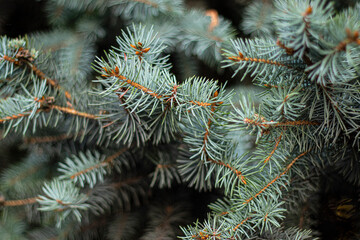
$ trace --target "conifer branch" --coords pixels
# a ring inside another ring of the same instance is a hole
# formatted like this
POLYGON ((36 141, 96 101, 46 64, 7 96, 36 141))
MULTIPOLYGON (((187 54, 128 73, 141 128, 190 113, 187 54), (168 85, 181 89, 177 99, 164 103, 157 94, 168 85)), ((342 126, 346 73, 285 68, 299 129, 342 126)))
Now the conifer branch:
MULTIPOLYGON (((31 113, 32 112, 28 112, 26 113, 20 113, 16 115, 8 116, 7 116, 4 118, 0 119, 0 123, 2 123, 8 121, 14 120, 20 118, 29 116, 31 113)), ((43 110, 39 109, 35 112, 37 113, 42 111, 43 110)))
POLYGON ((210 106, 213 104, 205 102, 194 101, 190 101, 191 104, 200 106, 205 107, 210 106))
POLYGON ((20 61, 17 60, 13 58, 6 55, 5 55, 1 58, 7 61, 15 64, 16 65, 20 65, 21 64, 20 61))
POLYGON ((15 200, 8 200, 0 202, 0 206, 11 207, 19 206, 28 205, 36 203, 38 199, 41 199, 38 197, 34 197, 32 198, 23 199, 15 200))
POLYGON ((264 161, 264 163, 267 163, 271 158, 277 149, 282 137, 282 132, 281 134, 277 140, 276 141, 275 145, 273 149, 269 155, 264 161))
POLYGON ((320 125, 320 123, 314 121, 302 120, 290 121, 282 122, 278 122, 270 121, 270 122, 265 120, 259 121, 247 118, 244 118, 243 121, 245 124, 254 125, 262 128, 279 127, 284 127, 301 126, 308 125, 306 126, 311 126, 320 125))
POLYGON ((152 90, 141 85, 137 83, 130 79, 128 79, 124 76, 119 74, 119 69, 117 65, 115 68, 115 69, 110 72, 104 67, 103 68, 107 74, 103 74, 102 76, 104 77, 108 77, 113 76, 124 82, 125 82, 134 87, 144 92, 145 93, 150 95, 158 99, 162 99, 164 97, 152 90))
POLYGON ((305 22, 305 28, 304 30, 308 37, 310 35, 309 31, 310 25, 310 23, 307 18, 311 13, 312 15, 313 10, 311 6, 310 6, 305 10, 306 11, 302 13, 303 19, 304 24, 305 22))
MULTIPOLYGON (((36 113, 43 112, 48 112, 50 108, 51 109, 55 109, 61 112, 90 119, 96 119, 99 117, 96 115, 91 114, 84 112, 80 112, 72 108, 69 108, 56 105, 50 105, 50 106, 42 108, 37 109, 36 112, 36 113)), ((30 110, 29 112, 16 114, 16 115, 9 116, 3 117, 5 118, 0 119, 0 123, 2 123, 8 121, 14 120, 19 118, 26 117, 30 116, 32 112, 30 110)))
MULTIPOLYGON (((180 86, 174 84, 173 88, 172 93, 171 95, 163 96, 148 88, 140 84, 133 81, 133 80, 129 79, 124 76, 119 74, 119 67, 116 66, 114 70, 109 71, 106 67, 103 67, 104 71, 105 69, 106 74, 102 74, 103 77, 110 77, 112 76, 117 78, 122 81, 123 81, 136 88, 153 97, 166 102, 170 100, 170 101, 176 99, 177 88, 180 86)), ((213 103, 194 101, 189 101, 191 104, 200 106, 205 107, 211 106, 214 104, 213 103)), ((221 104, 224 102, 219 102, 216 104, 221 104)))
POLYGON ((282 63, 275 61, 266 59, 246 57, 239 51, 238 54, 238 56, 231 56, 227 58, 230 60, 236 62, 244 61, 249 62, 263 63, 266 64, 280 66, 285 67, 290 69, 293 68, 282 63))
POLYGON ((339 43, 335 48, 336 51, 345 51, 348 44, 355 43, 359 45, 360 45, 359 32, 357 31, 350 32, 352 31, 348 28, 346 28, 346 30, 347 38, 339 43))
MULTIPOLYGON (((247 183, 244 176, 243 176, 241 171, 234 168, 228 163, 226 164, 218 160, 211 159, 208 155, 206 148, 207 143, 210 132, 211 131, 209 131, 212 124, 212 121, 209 117, 206 130, 204 135, 203 144, 203 149, 202 149, 205 155, 206 160, 210 162, 218 165, 223 166, 229 169, 245 184, 247 184, 247 183)), ((211 116, 214 114, 217 103, 212 103, 211 106, 211 116)), ((216 91, 213 96, 215 99, 218 95, 218 91, 216 91)))
POLYGON ((290 164, 288 165, 284 171, 277 176, 271 181, 263 188, 253 196, 244 201, 243 204, 246 204, 253 200, 253 199, 257 197, 262 193, 275 182, 281 177, 286 174, 297 160, 308 153, 310 151, 305 151, 292 160, 290 164))
POLYGON ((221 101, 213 103, 204 102, 194 101, 189 101, 190 104, 191 102, 191 104, 200 106, 204 107, 211 106, 211 110, 213 107, 213 106, 220 105, 224 103, 221 101))
MULTIPOLYGON (((213 230, 212 232, 206 229, 203 230, 193 235, 192 234, 191 238, 196 240, 215 239, 224 239, 224 235, 223 237, 221 232, 217 232, 217 229, 211 229, 213 230)), ((248 220, 252 219, 251 215, 243 220, 238 224, 231 229, 230 232, 231 230, 234 232, 242 225, 246 223, 248 220)), ((229 237, 231 238, 227 238, 225 239, 232 240, 238 239, 240 238, 229 237)))
MULTIPOLYGON (((263 84, 264 87, 271 88, 277 88, 275 89, 279 88, 277 85, 267 84, 263 84)), ((284 88, 282 87, 280 88, 282 89, 284 88)))
POLYGON ((115 159, 129 149, 125 148, 124 148, 119 151, 106 158, 101 162, 88 168, 78 172, 70 176, 70 179, 73 179, 77 177, 93 170, 98 168, 111 165, 115 159))
MULTIPOLYGON (((64 92, 65 96, 68 100, 69 101, 71 101, 71 94, 58 84, 56 80, 49 78, 47 78, 44 72, 43 72, 32 63, 31 62, 30 60, 20 58, 20 60, 17 60, 6 55, 4 55, 3 58, 5 60, 13 63, 16 65, 20 66, 24 63, 25 63, 27 67, 31 69, 34 74, 42 80, 45 80, 47 84, 53 87, 54 89, 59 90, 64 92)), ((28 51, 20 48, 19 52, 24 51, 28 51)), ((71 104, 72 103, 68 102, 69 106, 71 106, 71 104)))
MULTIPOLYGON (((1 174, 1 188, 14 194, 20 193, 23 197, 33 196, 31 191, 40 181, 44 182, 42 193, 33 198, 6 201, 4 197, 0 197, 0 207, 31 206, 31 210, 57 212, 57 227, 66 219, 66 227, 58 230, 48 227, 53 221, 40 213, 36 230, 32 230, 28 215, 33 213, 17 211, 4 222, 3 230, 17 222, 27 223, 17 229, 13 228, 5 238, 29 237, 34 239, 43 238, 94 238, 93 233, 119 214, 114 208, 129 209, 134 204, 142 204, 141 198, 153 193, 160 198, 164 196, 158 190, 176 180, 205 191, 214 187, 223 189, 223 197, 210 205, 211 212, 205 220, 184 228, 182 239, 226 239, 230 240, 263 238, 282 239, 312 239, 311 231, 301 230, 310 214, 303 213, 314 209, 307 206, 294 218, 293 206, 308 198, 309 191, 319 191, 304 179, 318 177, 329 164, 336 167, 352 183, 360 183, 359 169, 356 165, 360 124, 359 92, 360 46, 358 23, 360 5, 339 11, 333 11, 332 4, 319 0, 276 0, 273 5, 258 1, 250 11, 244 14, 243 28, 251 29, 245 32, 257 35, 255 39, 233 39, 235 29, 214 10, 183 12, 183 0, 74 0, 70 1, 52 0, 48 4, 51 27, 63 27, 74 19, 72 33, 81 36, 67 41, 60 31, 32 38, 10 39, 3 37, 0 43, 0 120, 1 132, 11 140, 22 136, 11 135, 11 130, 23 132, 23 146, 28 147, 30 155, 1 174), (192 77, 181 83, 171 71, 173 58, 167 54, 179 51, 192 74, 184 73, 188 67, 178 67, 180 74, 193 75, 195 71, 185 56, 194 56, 213 67, 233 67, 235 74, 249 75, 263 90, 253 102, 244 96, 232 109, 223 106, 231 102, 225 83, 221 88, 216 81, 192 77), (116 40, 118 44, 103 57, 96 57, 96 71, 102 76, 87 84, 94 52, 92 47, 110 29, 99 21, 104 14, 123 19, 128 23, 138 21, 150 23, 151 27, 133 25, 116 40), (67 158, 58 167, 59 176, 53 172, 55 165, 49 164, 58 158, 46 144, 43 152, 31 150, 32 144, 55 142, 62 147, 70 146, 77 154, 67 158), (132 154, 138 159, 150 160, 153 164, 133 167, 132 154), (52 57, 48 58, 43 54, 38 60, 38 41, 52 57), (71 80, 71 85, 84 87, 81 92, 69 89, 65 79, 71 80), (29 134, 29 125, 35 131, 49 131, 42 136, 29 134), (140 151, 129 151, 136 143, 146 146, 140 151), (294 190, 287 196, 280 196, 289 184, 294 190), (320 155, 309 156, 315 145, 320 155), (76 141, 79 130, 86 142, 76 141), (109 173, 114 169, 122 174, 109 177, 109 173), (256 139, 249 152, 244 141, 251 143, 256 139), (236 138, 239 132, 254 136, 236 138), (82 17, 83 12, 89 11, 96 15, 82 17), (300 180, 292 185, 292 175, 300 180), (151 147, 156 147, 155 152, 160 154, 153 156, 151 147), (83 97, 73 108, 75 99, 83 97), (54 97, 45 97, 52 92, 56 93, 54 97), (63 48, 54 52, 53 46, 63 48), (226 66, 218 65, 222 59, 226 66), (83 218, 85 210, 91 212, 83 218)), ((148 239, 172 237, 174 225, 186 224, 185 209, 180 209, 181 215, 174 214, 176 209, 163 204, 155 209, 156 199, 143 207, 149 220, 145 228, 139 229, 142 222, 134 211, 128 211, 119 231, 120 221, 111 221, 107 237, 148 239)), ((179 188, 169 194, 174 196, 179 188)), ((0 228, 0 237, 5 232, 0 228)), ((0 137, 6 144, 8 139, 0 137)))
MULTIPOLYGON (((211 118, 209 118, 208 121, 206 130, 204 136, 203 145, 204 145, 203 150, 206 154, 206 147, 205 147, 208 140, 209 130, 211 126, 212 122, 211 118)), ((211 115, 212 117, 215 111, 215 104, 213 104, 215 103, 211 104, 211 115)), ((217 97, 218 95, 218 91, 215 91, 214 95, 213 96, 213 97, 217 97)))
MULTIPOLYGON (((305 24, 304 31, 307 37, 311 36, 310 35, 309 28, 310 30, 310 22, 308 20, 308 15, 312 14, 313 10, 311 6, 309 6, 302 15, 303 17, 303 21, 305 24)), ((310 60, 310 58, 305 54, 309 51, 308 46, 305 46, 304 53, 302 56, 303 61, 309 66, 310 66, 314 63, 310 60)))
POLYGON ((128 114, 131 114, 129 109, 125 106, 126 98, 124 96, 127 92, 130 89, 128 88, 124 89, 122 88, 117 90, 123 93, 122 94, 116 93, 116 94, 124 109, 128 114))
POLYGON ((90 119, 97 119, 98 117, 99 116, 88 113, 84 112, 80 112, 72 108, 69 108, 56 105, 51 105, 50 107, 51 109, 55 109, 65 113, 77 116, 79 116, 90 119))
POLYGON ((137 55, 140 61, 141 62, 143 54, 148 52, 150 49, 150 47, 146 48, 143 48, 143 44, 140 42, 139 41, 136 45, 130 44, 130 46, 136 50, 135 54, 137 55))
POLYGON ((214 233, 208 233, 205 229, 204 231, 200 231, 197 235, 192 235, 192 238, 196 240, 211 239, 220 239, 221 235, 221 233, 212 232, 214 233))
POLYGON ((273 125, 274 124, 268 124, 269 126, 278 127, 296 126, 301 126, 305 125, 310 126, 320 125, 320 123, 314 121, 302 120, 299 120, 295 121, 289 121, 277 123, 273 125))
POLYGON ((251 34, 252 37, 258 37, 273 36, 273 22, 271 16, 273 11, 272 2, 265 0, 261 1, 252 1, 249 5, 245 10, 243 16, 244 14, 244 20, 242 23, 242 30, 247 34, 251 34))
POLYGON ((276 45, 277 44, 280 48, 284 49, 287 54, 291 56, 293 55, 295 50, 293 48, 289 48, 284 45, 286 44, 284 44, 279 40, 281 39, 277 39, 276 45))
POLYGON ((329 93, 328 88, 327 90, 326 86, 322 86, 321 84, 321 88, 323 91, 324 95, 328 100, 332 106, 336 111, 336 112, 340 113, 342 111, 340 111, 338 103, 335 101, 329 93))
POLYGON ((172 89, 172 93, 171 93, 170 97, 168 97, 166 101, 168 103, 167 110, 170 107, 173 102, 175 102, 175 104, 177 104, 176 100, 177 92, 179 86, 175 84, 172 89))
MULTIPOLYGON (((129 89, 130 88, 123 89, 125 88, 119 88, 115 94, 119 97, 118 98, 121 103, 121 105, 126 113, 129 115, 133 115, 136 119, 136 113, 131 112, 125 105, 126 104, 126 100, 124 96, 127 92, 129 89), (118 91, 122 92, 122 94, 119 94, 118 91)), ((102 128, 106 128, 114 124, 114 121, 111 121, 106 124, 102 126, 102 128)))
POLYGON ((211 161, 209 162, 216 164, 220 166, 223 166, 229 169, 235 174, 236 174, 237 177, 240 178, 240 179, 243 184, 247 184, 246 180, 241 171, 236 169, 233 167, 228 163, 226 164, 220 161, 217 161, 210 158, 207 158, 207 161, 211 161))
POLYGON ((233 228, 233 231, 235 231, 242 225, 252 218, 250 215, 249 217, 248 217, 243 220, 233 228))

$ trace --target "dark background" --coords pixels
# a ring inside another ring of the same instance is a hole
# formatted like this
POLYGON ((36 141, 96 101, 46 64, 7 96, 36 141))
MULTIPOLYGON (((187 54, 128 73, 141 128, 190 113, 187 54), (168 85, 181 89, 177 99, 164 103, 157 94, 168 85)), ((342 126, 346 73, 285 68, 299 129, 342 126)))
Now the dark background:
MULTIPOLYGON (((28 33, 39 31, 49 30, 50 28, 47 22, 46 14, 44 9, 45 1, 43 0, 0 0, 0 34, 3 35, 5 34, 10 37, 16 37, 28 33)), ((249 1, 245 0, 185 0, 187 6, 191 7, 207 9, 216 9, 219 13, 221 15, 233 22, 234 26, 238 26, 240 22, 240 18, 241 14, 239 14, 242 7, 249 1)))

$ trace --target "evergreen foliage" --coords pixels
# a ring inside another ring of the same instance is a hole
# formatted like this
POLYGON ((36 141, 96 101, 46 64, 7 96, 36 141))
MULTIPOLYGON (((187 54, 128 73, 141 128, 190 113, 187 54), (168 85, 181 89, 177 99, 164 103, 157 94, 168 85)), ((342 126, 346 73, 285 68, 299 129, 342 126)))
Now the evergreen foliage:
MULTIPOLYGON (((330 169, 356 188, 359 184, 360 92, 359 75, 360 53, 360 3, 336 12, 333 4, 319 0, 293 0, 255 1, 246 8, 241 26, 253 38, 235 38, 235 27, 214 10, 189 10, 181 0, 46 0, 46 10, 52 31, 15 38, 2 36, 0 40, 0 96, 1 154, 6 158, 6 148, 15 145, 24 150, 20 156, 4 162, 0 186, 0 237, 6 239, 234 239, 314 239, 321 237, 314 215, 318 214, 319 192, 324 189, 319 180, 330 169), (196 67, 190 65, 199 61, 221 73, 225 68, 241 79, 250 76, 255 86, 252 90, 256 96, 251 97, 246 87, 233 88, 224 82, 192 75, 196 67), (110 19, 123 27, 112 48, 95 57, 97 43, 111 31, 104 19, 110 19), (192 190, 213 193, 207 216, 192 216, 192 211, 205 203, 194 205, 192 190)), ((336 217, 356 222, 355 209, 359 200, 358 194, 355 200, 348 199, 334 205, 336 217)))

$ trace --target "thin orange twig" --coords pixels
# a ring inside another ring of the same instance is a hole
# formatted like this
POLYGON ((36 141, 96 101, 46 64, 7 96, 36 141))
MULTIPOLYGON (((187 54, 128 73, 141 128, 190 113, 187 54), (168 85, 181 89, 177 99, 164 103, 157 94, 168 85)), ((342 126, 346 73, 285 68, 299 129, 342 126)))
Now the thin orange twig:
POLYGON ((253 200, 253 199, 257 197, 269 187, 276 181, 290 170, 290 169, 297 160, 308 153, 310 151, 305 151, 292 160, 290 164, 288 165, 284 171, 277 176, 271 181, 263 188, 253 196, 244 201, 243 204, 246 204, 253 200))
POLYGON ((84 112, 80 112, 72 108, 69 108, 56 105, 51 105, 50 108, 58 110, 62 112, 74 115, 80 116, 86 118, 93 119, 97 119, 98 116, 96 115, 91 114, 84 112))
MULTIPOLYGON (((208 121, 206 130, 204 135, 203 144, 203 149, 202 149, 206 157, 206 160, 210 162, 218 165, 223 166, 229 169, 234 173, 235 173, 238 178, 245 184, 247 184, 247 183, 244 176, 243 176, 241 171, 234 168, 228 163, 226 164, 218 160, 211 159, 208 155, 206 149, 206 143, 207 143, 210 132, 209 130, 212 124, 211 118, 209 118, 208 121)), ((215 111, 215 107, 219 104, 217 103, 212 103, 211 106, 211 115, 213 115, 215 111)), ((218 95, 218 92, 216 91, 213 96, 215 99, 218 95)))
POLYGON ((233 228, 233 231, 235 231, 243 224, 252 218, 253 217, 247 217, 247 218, 243 220, 237 225, 233 228))
MULTIPOLYGON (((166 102, 170 99, 172 99, 173 100, 176 96, 178 86, 177 85, 173 86, 173 90, 171 96, 163 96, 148 88, 129 79, 124 76, 119 74, 119 68, 116 66, 114 70, 111 70, 111 71, 104 67, 103 68, 106 74, 102 74, 103 77, 108 77, 112 76, 116 77, 121 80, 138 89, 144 92, 145 93, 150 95, 160 100, 162 100, 166 102)), ((214 103, 201 102, 197 101, 189 101, 191 104, 200 106, 205 107, 212 106, 214 103)), ((214 104, 222 104, 222 102, 218 102, 214 104)))
POLYGON ((101 162, 96 164, 97 165, 92 166, 88 168, 78 172, 70 176, 70 179, 74 179, 74 178, 91 171, 93 170, 101 167, 110 165, 114 160, 116 158, 122 154, 127 150, 129 150, 126 148, 124 148, 119 151, 108 157, 101 162))
POLYGON ((282 133, 276 141, 274 148, 269 155, 264 161, 264 163, 267 163, 271 158, 275 152, 276 150, 277 149, 282 137, 282 133))
POLYGON ((31 198, 15 200, 8 200, 1 203, 0 201, 0 205, 8 207, 20 206, 32 204, 36 203, 39 198, 40 197, 35 197, 31 198))
POLYGON ((267 128, 272 127, 280 127, 293 126, 312 125, 319 125, 320 123, 312 121, 304 120, 290 121, 274 123, 275 124, 269 124, 274 121, 270 121, 270 123, 264 123, 268 121, 264 120, 263 119, 260 123, 259 121, 247 118, 244 118, 243 121, 244 123, 254 125, 261 127, 267 128))
MULTIPOLYGON (((29 61, 20 59, 20 60, 4 55, 3 58, 5 60, 13 63, 19 66, 23 64, 21 63, 25 63, 27 67, 28 67, 32 70, 34 74, 40 78, 41 80, 45 80, 47 84, 52 86, 53 87, 57 90, 60 90, 64 92, 66 98, 70 101, 71 101, 71 94, 58 84, 56 80, 49 78, 47 78, 45 73, 43 72, 32 63, 29 61)), ((71 107, 71 103, 69 102, 68 103, 71 107)))
POLYGON ((124 76, 119 74, 119 69, 116 65, 115 69, 110 72, 104 67, 105 68, 103 68, 108 75, 103 74, 102 76, 109 77, 107 76, 112 76, 116 77, 121 80, 138 89, 144 92, 145 93, 150 95, 158 99, 162 99, 163 97, 152 90, 141 85, 129 79, 128 79, 124 76))
MULTIPOLYGON (((36 110, 36 113, 49 111, 49 109, 55 109, 60 111, 66 113, 91 119, 97 119, 98 116, 84 112, 80 112, 72 108, 69 108, 56 105, 51 105, 47 107, 49 108, 40 108, 36 110)), ((5 118, 0 119, 0 123, 2 123, 8 121, 17 119, 22 117, 26 117, 30 115, 31 113, 30 111, 25 113, 20 113, 16 115, 9 116, 3 117, 5 118)))
POLYGON ((344 51, 346 50, 346 46, 351 43, 358 43, 356 44, 360 45, 359 32, 357 31, 351 32, 351 30, 347 28, 346 29, 347 38, 339 43, 336 47, 335 46, 336 51, 344 51))
MULTIPOLYGON (((17 119, 22 117, 26 117, 30 115, 31 113, 32 112, 28 112, 26 113, 20 113, 16 115, 9 116, 3 117, 5 118, 0 119, 0 123, 8 121, 17 119)), ((40 112, 41 110, 39 109, 35 112, 40 112)))
POLYGON ((255 62, 268 64, 273 65, 281 66, 289 68, 291 68, 291 67, 276 61, 268 60, 269 59, 253 58, 246 57, 240 52, 238 52, 238 55, 240 56, 234 56, 228 57, 228 59, 233 61, 236 62, 244 61, 249 62, 255 62))

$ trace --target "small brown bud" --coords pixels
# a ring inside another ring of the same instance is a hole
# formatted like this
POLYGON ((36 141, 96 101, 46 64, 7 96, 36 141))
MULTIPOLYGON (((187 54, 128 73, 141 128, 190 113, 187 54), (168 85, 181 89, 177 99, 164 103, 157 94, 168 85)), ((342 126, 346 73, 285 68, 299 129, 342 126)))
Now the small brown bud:
POLYGON ((311 14, 312 12, 312 8, 313 7, 309 6, 302 15, 305 17, 311 14))

